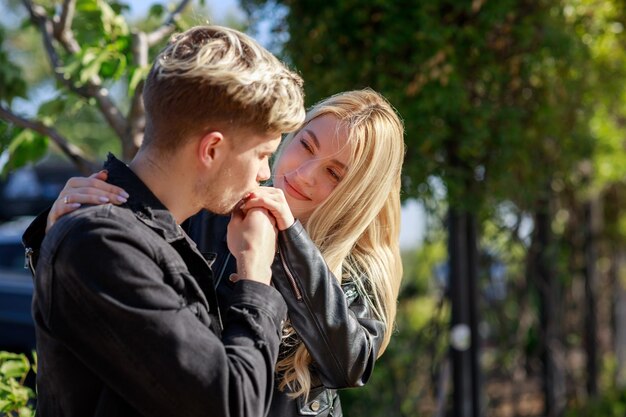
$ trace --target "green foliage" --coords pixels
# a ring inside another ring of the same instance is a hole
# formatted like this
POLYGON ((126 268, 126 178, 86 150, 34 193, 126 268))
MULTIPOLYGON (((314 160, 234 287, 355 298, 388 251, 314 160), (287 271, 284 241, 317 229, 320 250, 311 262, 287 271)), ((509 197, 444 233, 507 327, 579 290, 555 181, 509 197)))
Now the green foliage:
POLYGON ((397 107, 406 124, 407 153, 404 167, 406 197, 432 197, 432 190, 425 181, 430 175, 442 178, 450 203, 477 210, 490 198, 500 200, 510 198, 528 206, 544 188, 544 184, 557 172, 567 172, 575 162, 590 152, 592 143, 583 123, 585 114, 581 109, 579 97, 585 86, 586 48, 564 20, 560 2, 510 0, 494 2, 405 1, 397 2, 373 0, 340 0, 332 2, 243 0, 243 4, 252 12, 271 2, 289 8, 285 20, 276 22, 275 31, 289 32, 283 54, 304 74, 308 100, 312 102, 339 91, 369 86, 381 92, 397 107))
MULTIPOLYGON (((47 138, 31 130, 25 130, 11 125, 0 119, 0 150, 4 150, 0 159, 0 177, 5 177, 9 171, 21 167, 30 161, 39 159, 46 153, 48 146, 47 138)), ((9 58, 9 54, 2 48, 4 41, 4 30, 0 29, 0 105, 9 107, 15 98, 26 98, 27 92, 27 83, 22 77, 21 69, 9 58)))
MULTIPOLYGON (((155 1, 144 17, 127 18, 131 2, 96 0, 76 0, 71 26, 64 32, 57 26, 50 41, 58 59, 56 68, 51 68, 51 58, 39 25, 33 23, 27 10, 30 1, 14 5, 10 0, 0 0, 11 3, 11 9, 17 18, 3 22, 0 42, 5 41, 0 48, 0 101, 7 111, 18 116, 26 122, 4 117, 0 141, 0 168, 4 167, 4 172, 39 158, 45 143, 36 133, 22 133, 22 128, 32 128, 27 122, 40 123, 54 130, 69 143, 78 146, 85 159, 98 161, 111 150, 127 160, 133 156, 137 144, 129 126, 141 124, 142 112, 131 112, 131 103, 148 73, 151 61, 167 42, 170 32, 183 30, 193 25, 210 20, 204 1, 190 2, 190 6, 170 20, 171 14, 181 2, 167 4, 155 1), (154 31, 157 35, 162 28, 168 31, 144 48, 144 44, 134 41, 141 31, 146 38, 154 31), (18 97, 27 99, 31 104, 14 106, 13 99, 18 97), (100 100, 96 97, 101 92, 106 99, 100 100), (148 65, 142 60, 147 55, 148 65)), ((32 3, 36 12, 52 26, 61 19, 60 12, 66 5, 54 0, 39 0, 32 3)))
POLYGON ((36 372, 36 355, 33 355, 35 361, 32 365, 25 354, 18 354, 4 351, 0 351, 0 414, 9 417, 31 417, 35 415, 31 401, 35 396, 32 390, 24 385, 28 374, 31 370, 36 372))
POLYGON ((447 352, 447 330, 450 312, 448 304, 443 301, 441 293, 435 283, 436 270, 445 260, 445 246, 442 232, 434 230, 423 246, 413 251, 403 253, 404 274, 396 321, 396 330, 386 351, 377 362, 372 375, 365 387, 354 390, 350 389, 341 391, 342 403, 345 415, 380 415, 413 417, 431 415, 428 411, 432 409, 432 398, 439 372, 443 371, 443 362, 447 352))
POLYGON ((124 18, 119 14, 121 9, 116 10, 105 1, 97 0, 79 0, 76 5, 76 13, 81 15, 81 19, 76 19, 73 28, 82 48, 79 53, 68 56, 66 66, 61 69, 66 78, 77 80, 77 85, 83 85, 96 76, 113 81, 119 80, 126 71, 131 61, 131 47, 130 30, 124 18))
POLYGON ((626 173, 626 152, 624 152, 624 138, 626 134, 626 92, 624 88, 626 76, 626 10, 622 1, 608 1, 600 2, 589 0, 577 0, 570 3, 567 15, 569 21, 579 34, 590 50, 593 68, 592 89, 584 98, 593 111, 590 121, 590 128, 597 140, 596 151, 592 159, 591 182, 592 195, 607 195, 605 217, 606 226, 604 234, 610 241, 622 243, 626 241, 626 216, 623 210, 626 191, 624 180, 626 173))
POLYGON ((37 133, 31 130, 18 128, 11 129, 4 123, 0 123, 0 133, 4 139, 9 141, 6 151, 8 155, 8 161, 2 166, 1 175, 6 176, 8 172, 23 166, 31 161, 39 159, 45 155, 48 149, 48 138, 37 133))
POLYGON ((20 97, 24 98, 26 95, 26 84, 22 77, 20 68, 14 64, 7 53, 2 48, 5 36, 4 31, 0 27, 0 103, 5 103, 10 104, 16 97, 20 97))
POLYGON ((573 406, 565 413, 565 417, 596 417, 600 416, 605 417, 623 417, 626 413, 626 390, 611 389, 600 397, 596 399, 592 399, 588 402, 582 405, 577 405, 573 406))
MULTIPOLYGON (((564 189, 585 191, 585 177, 578 172, 581 164, 593 158, 596 143, 588 122, 594 110, 590 100, 597 73, 588 43, 571 19, 569 0, 520 0, 452 2, 448 0, 420 1, 342 0, 322 3, 312 0, 242 0, 250 13, 273 12, 273 3, 286 8, 285 19, 274 20, 274 30, 285 36, 283 55, 303 73, 309 104, 340 91, 369 86, 379 91, 393 103, 405 120, 407 150, 403 172, 404 197, 419 197, 431 205, 438 191, 432 184, 440 183, 449 207, 477 214, 479 234, 486 233, 479 248, 481 296, 491 284, 489 264, 497 261, 505 265, 504 299, 479 299, 489 342, 502 348, 489 356, 488 370, 512 376, 514 370, 532 373, 538 358, 539 334, 539 304, 533 297, 528 280, 533 272, 529 254, 532 236, 520 239, 516 225, 503 220, 510 216, 520 218, 538 210, 549 211, 548 202, 564 189), (507 204, 509 213, 498 213, 507 204)), ((398 410, 410 415, 401 403, 415 399, 415 384, 396 373, 396 369, 411 369, 409 365, 383 356, 376 367, 389 367, 380 373, 396 376, 400 383, 387 380, 361 392, 358 400, 366 405, 351 414, 397 415, 398 410), (380 410, 369 399, 399 389, 390 397, 396 408, 380 410), (403 391, 409 385, 413 390, 403 391)), ((549 248, 557 279, 568 275, 567 251, 557 245, 568 245, 557 237, 555 247, 549 248)), ((420 326, 420 320, 410 319, 420 301, 402 300, 398 326, 420 326)), ((404 347, 418 359, 424 351, 413 340, 404 347)), ((569 225, 561 218, 552 223, 559 238, 569 225)), ((409 284, 417 292, 429 287, 428 281, 409 284)), ((410 337, 398 334, 399 343, 410 337)))
POLYGON ((27 164, 28 162, 39 159, 45 155, 48 149, 48 138, 38 134, 31 130, 13 127, 0 120, 0 149, 5 149, 0 158, 0 178, 5 178, 7 174, 11 171, 27 164))
POLYGON ((433 295, 404 299, 399 306, 397 320, 397 330, 384 354, 377 362, 372 375, 366 386, 355 390, 350 389, 340 391, 345 415, 381 415, 414 417, 431 414, 426 411, 432 409, 432 399, 439 373, 444 371, 443 364, 448 347, 447 332, 450 311, 449 306, 433 295))

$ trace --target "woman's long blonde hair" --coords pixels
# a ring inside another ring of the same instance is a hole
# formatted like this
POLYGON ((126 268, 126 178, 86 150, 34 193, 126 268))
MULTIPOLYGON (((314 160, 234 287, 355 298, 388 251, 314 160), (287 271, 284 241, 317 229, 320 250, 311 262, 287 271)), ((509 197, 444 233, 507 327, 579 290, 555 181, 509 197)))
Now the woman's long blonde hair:
MULTIPOLYGON (((315 118, 325 115, 332 115, 338 119, 337 129, 345 127, 348 133, 348 143, 352 151, 347 173, 328 198, 314 211, 306 222, 305 227, 312 240, 319 249, 330 269, 339 280, 353 280, 376 316, 386 327, 384 338, 378 356, 382 354, 390 340, 396 313, 396 305, 402 273, 402 267, 399 248, 401 171, 404 155, 403 124, 394 109, 384 97, 369 88, 336 94, 318 103, 308 111, 303 126, 315 118)), ((294 352, 278 362, 277 371, 283 375, 279 388, 289 388, 293 397, 307 395, 311 387, 311 377, 309 369, 312 359, 305 346, 300 342, 294 352)), ((297 131, 285 138, 277 155, 278 161, 282 150, 298 135, 297 131)))

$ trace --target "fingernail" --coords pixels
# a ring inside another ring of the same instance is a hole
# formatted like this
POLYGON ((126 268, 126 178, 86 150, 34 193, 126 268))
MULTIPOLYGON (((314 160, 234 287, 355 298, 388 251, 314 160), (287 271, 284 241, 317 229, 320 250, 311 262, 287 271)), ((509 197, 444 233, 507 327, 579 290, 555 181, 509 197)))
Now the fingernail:
POLYGON ((127 202, 127 198, 122 197, 124 196, 119 195, 116 197, 119 202, 123 203, 127 202))
POLYGON ((66 205, 70 207, 73 208, 77 208, 81 207, 81 203, 70 203, 66 205))
POLYGON ((108 174, 108 170, 104 169, 99 172, 102 173, 108 174))
POLYGON ((107 197, 103 196, 99 196, 98 199, 100 202, 107 203, 109 202, 109 199, 107 197))
POLYGON ((130 197, 128 193, 124 191, 123 190, 120 194, 120 196, 122 196, 124 198, 128 199, 130 197))

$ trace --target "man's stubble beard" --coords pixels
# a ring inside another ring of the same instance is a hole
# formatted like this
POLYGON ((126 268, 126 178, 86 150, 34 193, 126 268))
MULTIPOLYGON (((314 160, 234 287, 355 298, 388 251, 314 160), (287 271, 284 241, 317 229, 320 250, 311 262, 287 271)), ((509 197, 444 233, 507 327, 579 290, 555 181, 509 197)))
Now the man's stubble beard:
POLYGON ((221 215, 227 215, 231 213, 239 202, 241 197, 225 194, 227 187, 223 187, 224 183, 229 183, 233 177, 233 173, 230 168, 226 168, 215 178, 205 178, 201 179, 196 183, 195 192, 195 197, 198 203, 197 205, 213 213, 221 215))

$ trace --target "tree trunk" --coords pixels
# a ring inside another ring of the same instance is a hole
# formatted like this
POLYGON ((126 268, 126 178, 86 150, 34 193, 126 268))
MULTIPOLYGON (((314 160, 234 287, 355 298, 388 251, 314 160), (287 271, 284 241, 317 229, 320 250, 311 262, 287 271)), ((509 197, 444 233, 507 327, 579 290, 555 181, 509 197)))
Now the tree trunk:
POLYGON ((552 247, 550 206, 548 201, 541 201, 535 217, 535 229, 534 233, 535 245, 535 274, 539 296, 540 306, 540 336, 542 371, 542 380, 544 396, 544 416, 549 417, 560 417, 563 413, 565 405, 565 380, 563 371, 564 365, 563 352, 560 342, 559 314, 560 306, 560 287, 552 269, 551 264, 556 254, 552 247))
POLYGON ((451 342, 450 353, 452 365, 453 383, 453 404, 452 415, 456 417, 478 417, 480 413, 480 389, 478 356, 479 348, 479 336, 477 331, 478 313, 476 305, 478 297, 476 280, 477 276, 477 246, 474 215, 451 207, 448 217, 449 239, 448 243, 450 274, 450 298, 452 307, 451 328, 451 342))
POLYGON ((614 288, 614 311, 614 330, 615 334, 614 339, 617 363, 616 376, 616 385, 620 388, 626 388, 626 283, 622 277, 622 272, 626 258, 626 252, 618 245, 613 251, 613 258, 611 271, 614 288))
POLYGON ((588 201, 583 204, 584 220, 584 241, 583 248, 585 265, 584 270, 585 296, 585 332, 584 345, 586 354, 587 392, 590 397, 596 397, 598 390, 597 382, 598 374, 598 359, 597 344, 598 340, 597 335, 598 331, 597 318, 596 295, 596 260, 595 225, 598 223, 594 219, 596 212, 593 201, 588 201))
POLYGON ((477 229, 476 218, 472 213, 466 213, 467 229, 468 267, 469 307, 470 319, 471 341, 470 351, 472 370, 472 386, 473 408, 473 416, 478 417, 482 416, 481 402, 482 392, 481 388, 482 384, 480 368, 480 355, 481 341, 479 331, 479 285, 478 281, 479 271, 478 272, 479 257, 477 229))

